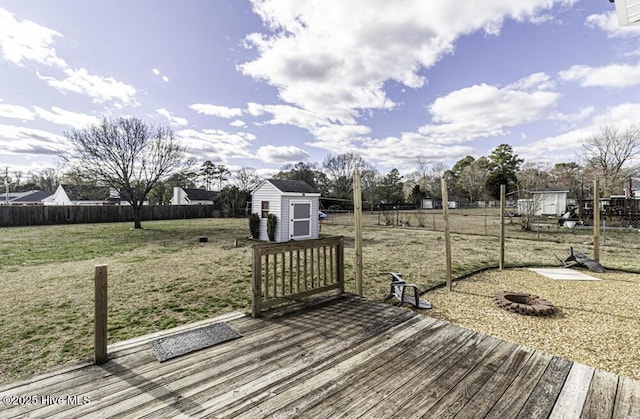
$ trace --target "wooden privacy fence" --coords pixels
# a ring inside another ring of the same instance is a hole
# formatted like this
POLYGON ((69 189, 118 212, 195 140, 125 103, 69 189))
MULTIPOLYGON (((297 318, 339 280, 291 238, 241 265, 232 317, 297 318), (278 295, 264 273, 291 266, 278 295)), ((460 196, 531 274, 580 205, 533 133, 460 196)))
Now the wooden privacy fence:
MULTIPOLYGON (((130 205, 92 205, 58 206, 39 205, 27 206, 10 206, 0 206, 0 227, 34 226, 41 225, 71 224, 113 222, 124 222, 133 221, 133 211, 130 205)), ((220 211, 216 209, 214 205, 151 205, 142 207, 142 221, 177 219, 220 217, 220 211)))
POLYGON ((330 237, 318 239, 273 244, 268 243, 253 245, 253 278, 252 282, 253 296, 252 314, 255 318, 260 316, 263 310, 276 305, 298 300, 316 294, 336 290, 340 293, 344 293, 344 242, 343 237, 330 237))

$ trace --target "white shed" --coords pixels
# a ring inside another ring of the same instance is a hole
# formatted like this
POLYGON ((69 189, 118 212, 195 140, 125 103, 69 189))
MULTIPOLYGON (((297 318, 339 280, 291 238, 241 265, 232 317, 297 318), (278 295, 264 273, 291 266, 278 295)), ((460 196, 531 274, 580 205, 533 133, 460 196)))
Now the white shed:
POLYGON ((319 238, 319 201, 320 193, 304 181, 292 180, 280 180, 270 179, 264 181, 252 191, 252 213, 257 213, 260 217, 260 227, 259 240, 268 240, 267 229, 267 218, 269 214, 274 214, 277 218, 275 237, 275 242, 283 242, 291 240, 302 240, 319 238))
POLYGON ((545 190, 531 191, 533 199, 537 206, 535 215, 551 215, 560 216, 565 212, 567 205, 567 198, 569 191, 568 189, 543 189, 545 190))

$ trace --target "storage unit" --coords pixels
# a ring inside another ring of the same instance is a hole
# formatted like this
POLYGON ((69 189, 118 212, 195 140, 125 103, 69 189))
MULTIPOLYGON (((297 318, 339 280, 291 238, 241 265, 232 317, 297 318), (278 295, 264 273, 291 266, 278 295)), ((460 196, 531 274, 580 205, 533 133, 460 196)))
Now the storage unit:
POLYGON ((269 240, 267 232, 267 220, 270 213, 278 217, 274 239, 275 242, 283 242, 293 240, 318 239, 319 231, 319 201, 320 193, 314 188, 305 182, 296 180, 280 180, 270 179, 264 181, 252 191, 252 213, 257 213, 260 217, 260 227, 259 240, 269 240))

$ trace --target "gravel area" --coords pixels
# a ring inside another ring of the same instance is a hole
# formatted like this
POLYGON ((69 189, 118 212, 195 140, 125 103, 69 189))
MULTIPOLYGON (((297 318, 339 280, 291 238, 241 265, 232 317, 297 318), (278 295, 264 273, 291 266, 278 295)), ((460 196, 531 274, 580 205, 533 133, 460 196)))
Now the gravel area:
POLYGON ((603 280, 592 281, 553 280, 527 269, 510 269, 502 271, 487 271, 454 283, 451 293, 444 288, 431 291, 423 296, 433 304, 433 309, 423 314, 506 340, 567 358, 573 361, 635 379, 640 381, 640 275, 610 271, 603 273, 584 272, 603 280), (556 309, 554 315, 547 317, 535 317, 512 313, 498 307, 493 300, 494 293, 501 291, 512 291, 534 294, 553 303, 556 309))

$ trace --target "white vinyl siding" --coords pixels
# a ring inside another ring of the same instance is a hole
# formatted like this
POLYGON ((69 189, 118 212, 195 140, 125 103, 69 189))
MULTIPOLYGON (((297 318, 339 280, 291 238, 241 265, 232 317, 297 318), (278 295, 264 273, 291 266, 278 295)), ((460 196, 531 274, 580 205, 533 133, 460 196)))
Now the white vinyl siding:
POLYGON ((616 0, 615 5, 619 23, 622 26, 636 25, 640 24, 640 0, 616 0))

